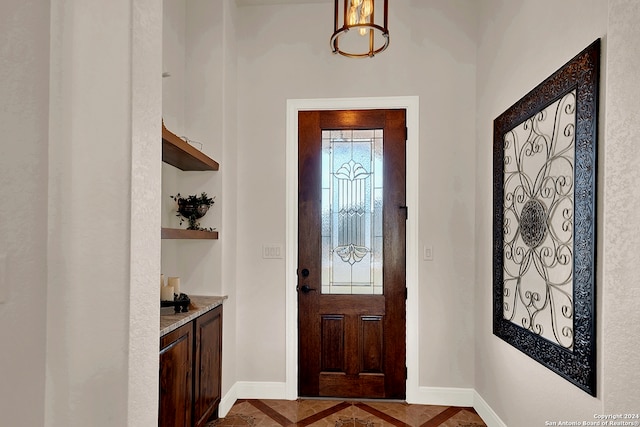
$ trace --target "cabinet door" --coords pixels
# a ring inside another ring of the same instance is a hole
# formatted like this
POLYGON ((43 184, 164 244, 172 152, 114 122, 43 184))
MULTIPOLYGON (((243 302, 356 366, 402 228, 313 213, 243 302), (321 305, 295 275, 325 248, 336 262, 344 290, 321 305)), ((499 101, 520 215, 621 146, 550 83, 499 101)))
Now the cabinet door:
POLYGON ((195 338, 196 346, 194 372, 194 427, 203 427, 209 419, 216 417, 221 395, 221 362, 222 340, 222 305, 195 319, 195 338))
POLYGON ((160 378, 159 411, 158 423, 159 427, 191 427, 192 378, 193 348, 193 323, 189 323, 162 337, 160 341, 160 378))

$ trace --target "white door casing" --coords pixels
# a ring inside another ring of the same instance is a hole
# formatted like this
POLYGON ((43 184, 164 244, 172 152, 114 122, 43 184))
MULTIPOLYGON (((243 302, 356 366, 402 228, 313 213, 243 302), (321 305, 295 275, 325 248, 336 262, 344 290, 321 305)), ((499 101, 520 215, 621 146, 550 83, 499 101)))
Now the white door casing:
POLYGON ((286 241, 285 260, 286 306, 286 363, 285 398, 294 400, 298 397, 298 344, 296 274, 298 250, 297 244, 298 222, 298 111, 309 110, 391 109, 406 108, 406 120, 408 131, 407 148, 406 198, 408 207, 406 261, 406 279, 408 294, 406 320, 406 360, 408 372, 406 396, 407 402, 415 402, 418 394, 418 264, 419 255, 418 222, 419 142, 419 98, 415 96, 360 98, 294 99, 287 100, 286 157, 286 241))

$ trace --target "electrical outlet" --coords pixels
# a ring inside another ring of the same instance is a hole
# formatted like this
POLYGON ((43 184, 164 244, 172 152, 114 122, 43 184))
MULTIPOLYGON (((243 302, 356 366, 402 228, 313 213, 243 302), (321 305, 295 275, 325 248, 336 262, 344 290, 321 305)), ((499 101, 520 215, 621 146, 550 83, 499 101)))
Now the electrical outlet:
POLYGON ((433 259, 433 247, 430 245, 425 245, 423 251, 423 257, 425 261, 432 261, 433 259))
POLYGON ((273 244, 275 245, 263 245, 262 250, 262 257, 265 259, 279 259, 283 258, 283 252, 282 245, 277 245, 273 244))

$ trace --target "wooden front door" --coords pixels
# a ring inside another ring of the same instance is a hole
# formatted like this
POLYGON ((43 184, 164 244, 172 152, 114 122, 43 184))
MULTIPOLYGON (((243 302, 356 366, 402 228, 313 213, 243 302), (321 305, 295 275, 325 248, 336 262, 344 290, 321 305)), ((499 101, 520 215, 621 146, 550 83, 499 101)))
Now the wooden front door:
POLYGON ((298 118, 299 172, 298 240, 299 380, 299 396, 405 399, 406 312, 405 236, 407 212, 405 196, 406 154, 406 110, 351 110, 347 111, 301 111, 298 118))

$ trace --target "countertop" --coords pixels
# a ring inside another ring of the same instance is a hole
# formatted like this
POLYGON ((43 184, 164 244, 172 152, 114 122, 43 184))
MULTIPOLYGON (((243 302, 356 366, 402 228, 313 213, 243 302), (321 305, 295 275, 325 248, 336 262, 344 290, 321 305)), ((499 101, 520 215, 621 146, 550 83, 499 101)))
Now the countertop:
POLYGON ((184 313, 175 313, 174 308, 172 307, 161 307, 160 314, 160 335, 161 337, 198 317, 207 312, 221 305, 228 297, 226 296, 195 296, 189 295, 190 302, 189 311, 184 313))

